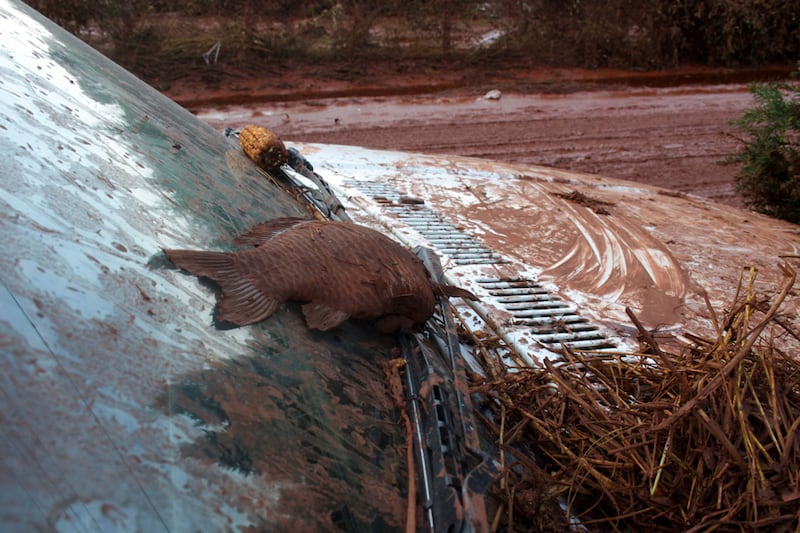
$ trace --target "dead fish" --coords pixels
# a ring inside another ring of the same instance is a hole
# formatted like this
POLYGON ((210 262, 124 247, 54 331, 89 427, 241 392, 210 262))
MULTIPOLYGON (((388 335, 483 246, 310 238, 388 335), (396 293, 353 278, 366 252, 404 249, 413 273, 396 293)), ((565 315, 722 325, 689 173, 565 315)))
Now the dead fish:
POLYGON ((258 322, 270 316, 286 301, 299 301, 308 326, 313 329, 330 330, 348 319, 376 319, 376 326, 383 332, 416 327, 424 323, 433 313, 437 295, 477 299, 470 291, 433 282, 421 260, 401 245, 377 231, 352 223, 314 220, 289 217, 263 222, 233 240, 236 245, 252 245, 250 249, 232 252, 181 250, 163 250, 173 264, 195 275, 210 278, 222 287, 217 310, 219 319, 241 326, 258 322))

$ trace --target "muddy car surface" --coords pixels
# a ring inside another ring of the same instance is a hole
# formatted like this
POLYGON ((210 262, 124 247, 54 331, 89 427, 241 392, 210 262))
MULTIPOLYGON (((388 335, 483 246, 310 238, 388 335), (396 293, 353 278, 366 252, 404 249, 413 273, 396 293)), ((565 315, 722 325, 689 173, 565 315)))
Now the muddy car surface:
POLYGON ((308 331, 298 310, 291 307, 265 322, 246 328, 227 329, 213 325, 214 290, 164 263, 161 248, 229 249, 232 238, 257 222, 283 216, 309 216, 302 204, 259 174, 240 149, 196 118, 19 2, 0 3, 0 30, 2 34, 0 100, 2 167, 0 334, 3 406, 0 445, 0 529, 7 531, 57 530, 62 531, 390 530, 404 527, 407 477, 404 430, 385 388, 382 362, 391 358, 397 342, 364 324, 346 323, 332 332, 308 331))

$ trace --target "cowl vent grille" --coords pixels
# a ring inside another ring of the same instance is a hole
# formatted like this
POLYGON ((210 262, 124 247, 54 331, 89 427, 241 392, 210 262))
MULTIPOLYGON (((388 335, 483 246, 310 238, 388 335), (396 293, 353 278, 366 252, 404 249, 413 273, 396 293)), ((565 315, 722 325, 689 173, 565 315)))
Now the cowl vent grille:
POLYGON ((421 236, 441 255, 448 259, 453 272, 459 272, 472 279, 484 306, 492 313, 506 317, 497 322, 516 338, 527 337, 549 350, 558 351, 564 345, 572 349, 595 350, 615 349, 617 344, 585 318, 580 316, 576 305, 561 299, 543 286, 529 273, 530 269, 505 258, 443 218, 421 200, 407 197, 388 184, 355 180, 347 180, 345 186, 371 198, 396 229, 412 230, 421 236), (484 277, 476 280, 466 269, 476 266, 502 264, 502 273, 510 272, 518 275, 494 278, 484 277))
POLYGON ((485 265, 498 264, 507 262, 503 257, 487 248, 481 243, 444 220, 434 211, 428 207, 403 196, 395 189, 387 184, 349 180, 346 185, 368 195, 385 209, 387 214, 392 215, 420 234, 440 253, 447 256, 457 265, 485 265))
POLYGON ((493 252, 482 244, 442 219, 428 207, 422 206, 401 205, 399 206, 387 206, 387 212, 395 216, 419 233, 441 253, 448 256, 458 265, 487 265, 503 263, 507 262, 500 255, 493 252))
POLYGON ((600 330, 578 315, 577 307, 554 296, 533 279, 521 278, 486 278, 477 280, 478 285, 484 288, 489 295, 493 296, 502 307, 512 315, 513 325, 529 326, 531 335, 537 342, 549 346, 558 346, 562 343, 574 349, 607 349, 617 347, 600 330))

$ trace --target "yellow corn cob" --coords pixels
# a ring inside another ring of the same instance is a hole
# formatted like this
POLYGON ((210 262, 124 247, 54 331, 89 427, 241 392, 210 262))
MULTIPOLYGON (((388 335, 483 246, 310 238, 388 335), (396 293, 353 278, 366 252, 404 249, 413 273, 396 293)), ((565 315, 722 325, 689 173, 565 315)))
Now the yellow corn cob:
POLYGON ((240 145, 245 153, 260 167, 265 170, 270 170, 278 167, 285 163, 288 159, 288 153, 286 147, 277 135, 269 129, 260 126, 252 125, 248 125, 243 128, 239 135, 239 139, 240 145))

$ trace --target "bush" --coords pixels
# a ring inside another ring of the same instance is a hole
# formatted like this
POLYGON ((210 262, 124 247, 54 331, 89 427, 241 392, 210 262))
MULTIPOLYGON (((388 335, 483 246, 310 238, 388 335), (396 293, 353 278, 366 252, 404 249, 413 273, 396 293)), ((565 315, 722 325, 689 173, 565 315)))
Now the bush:
POLYGON ((513 50, 524 52, 536 58, 538 62, 558 66, 657 68, 692 63, 726 66, 755 66, 776 63, 785 64, 800 56, 800 13, 795 0, 659 0, 652 2, 629 0, 541 0, 522 2, 515 0, 497 0, 490 3, 504 19, 512 22, 503 45, 513 50))
POLYGON ((697 62, 724 66, 758 65, 791 61, 800 56, 800 40, 796 37, 800 31, 800 15, 796 0, 672 0, 657 2, 658 12, 653 29, 665 58, 672 54, 678 62, 697 62))
POLYGON ((800 223, 800 85, 784 82, 751 85, 750 90, 756 101, 756 106, 748 110, 738 119, 731 123, 744 133, 744 137, 739 139, 743 145, 740 152, 726 161, 742 164, 737 177, 737 189, 743 194, 746 204, 756 210, 795 223, 800 223))

